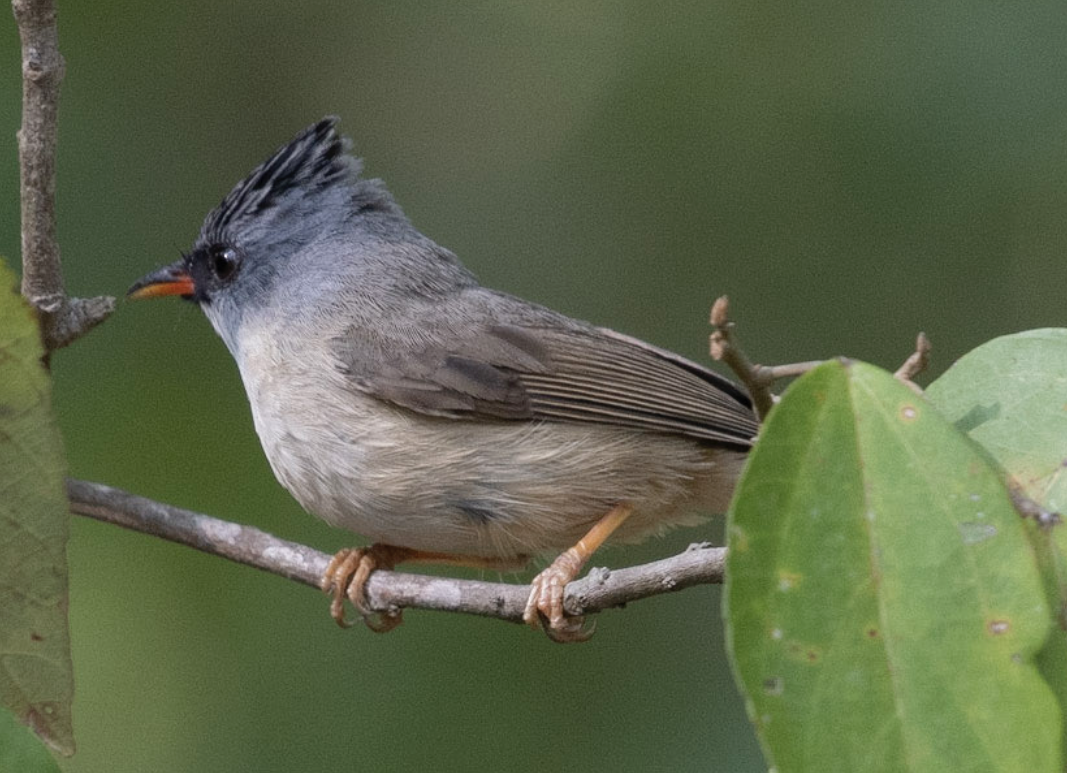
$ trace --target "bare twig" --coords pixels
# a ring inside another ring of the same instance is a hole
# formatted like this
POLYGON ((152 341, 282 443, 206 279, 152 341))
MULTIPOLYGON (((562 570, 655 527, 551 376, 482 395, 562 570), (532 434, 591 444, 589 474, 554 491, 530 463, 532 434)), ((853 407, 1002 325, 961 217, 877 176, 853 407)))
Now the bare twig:
POLYGON ((55 157, 59 87, 66 67, 59 51, 54 0, 11 0, 22 43, 23 110, 21 129, 18 134, 20 162, 22 222, 21 238, 22 258, 22 293, 40 314, 45 349, 48 353, 68 344, 108 317, 114 308, 114 299, 107 297, 84 299, 67 297, 64 289, 55 224, 55 157))
MULTIPOLYGON (((97 483, 69 479, 68 492, 72 512, 157 536, 318 588, 322 575, 331 557, 306 546, 282 540, 257 529, 222 520, 155 501, 97 483)), ((593 613, 654 595, 681 590, 696 585, 722 582, 726 549, 701 545, 668 559, 619 570, 593 569, 586 578, 568 584, 564 606, 568 613, 577 616, 593 613)), ((376 571, 367 582, 367 595, 371 609, 384 613, 411 608, 458 612, 521 622, 530 586, 376 571)))
POLYGON ((711 310, 710 321, 714 329, 710 338, 710 354, 715 360, 724 362, 738 377, 746 387, 752 399, 758 417, 762 421, 773 406, 774 400, 767 383, 758 378, 754 366, 744 353, 735 343, 733 335, 734 324, 728 317, 728 297, 724 295, 716 300, 711 310))
POLYGON ((728 296, 721 296, 715 302, 711 311, 710 321, 714 329, 710 339, 710 353, 713 358, 726 364, 738 377, 748 390, 760 419, 763 420, 775 402, 775 398, 769 387, 778 379, 800 375, 819 365, 821 361, 802 362, 775 366, 766 366, 753 364, 736 343, 733 331, 734 324, 729 318, 728 296))
POLYGON ((893 375, 918 393, 922 392, 921 388, 914 382, 914 378, 928 367, 931 348, 931 344, 925 333, 920 332, 917 337, 914 351, 893 375))

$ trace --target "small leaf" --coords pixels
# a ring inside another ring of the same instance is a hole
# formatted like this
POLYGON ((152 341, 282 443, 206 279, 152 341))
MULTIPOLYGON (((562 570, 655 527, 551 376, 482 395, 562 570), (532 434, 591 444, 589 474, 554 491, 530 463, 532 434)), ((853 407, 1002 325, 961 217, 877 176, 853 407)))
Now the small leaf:
POLYGON ((797 380, 772 412, 740 484, 730 516, 725 604, 729 647, 736 675, 770 763, 782 771, 1061 771, 1058 704, 1032 663, 1049 630, 1049 618, 1035 565, 1018 518, 997 475, 978 450, 920 398, 884 371, 859 363, 830 362, 797 380))
POLYGON ((50 379, 41 364, 42 349, 33 312, 14 289, 17 280, 0 260, 0 702, 58 752, 70 755, 74 748, 71 718, 73 683, 67 615, 67 582, 66 545, 70 523, 64 485, 64 458, 60 436, 52 416, 50 379))
MULTIPOLYGON (((950 421, 981 445, 1024 494, 1051 512, 1067 517, 1067 329, 1041 329, 997 338, 966 354, 927 389, 927 396, 950 421)), ((1029 520, 1026 527, 1039 563, 1050 606, 1056 610, 1056 630, 1037 659, 1042 672, 1057 695, 1062 708, 1067 705, 1067 524, 1062 520, 1051 526, 1041 526, 1029 520)), ((1067 726, 1063 741, 1067 745, 1067 726)))

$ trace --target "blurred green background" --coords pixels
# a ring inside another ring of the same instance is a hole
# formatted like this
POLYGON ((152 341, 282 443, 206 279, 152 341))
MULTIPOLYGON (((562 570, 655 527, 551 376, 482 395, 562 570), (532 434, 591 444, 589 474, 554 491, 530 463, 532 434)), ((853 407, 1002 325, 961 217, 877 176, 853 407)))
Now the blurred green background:
MULTIPOLYGON (((459 254, 484 282, 699 358, 705 357, 708 306, 728 292, 749 353, 765 362, 848 354, 895 368, 922 328, 935 343, 934 375, 986 338, 1027 328, 1063 325, 1067 194, 1067 8, 1061 2, 824 4, 669 2, 235 2, 125 3, 60 3, 61 46, 69 64, 60 109, 59 231, 70 292, 115 294, 192 243, 204 214, 247 172, 304 125, 336 112, 372 176, 382 176, 421 230, 459 254)), ((759 771, 765 767, 724 661, 718 588, 696 589, 604 614, 592 642, 567 648, 502 622, 414 612, 388 637, 333 626, 325 598, 286 581, 110 526, 75 518, 70 548, 78 753, 64 771, 433 770, 759 771)), ((73 474, 262 528, 332 553, 351 539, 305 515, 273 479, 253 431, 236 368, 198 310, 188 303, 124 304, 105 326, 54 358, 55 397, 73 474)), ((18 256, 16 142, 20 95, 18 39, 12 19, 0 24, 0 255, 18 256)), ((636 548, 607 550, 594 563, 618 566, 667 555, 721 530, 715 523, 636 548)))

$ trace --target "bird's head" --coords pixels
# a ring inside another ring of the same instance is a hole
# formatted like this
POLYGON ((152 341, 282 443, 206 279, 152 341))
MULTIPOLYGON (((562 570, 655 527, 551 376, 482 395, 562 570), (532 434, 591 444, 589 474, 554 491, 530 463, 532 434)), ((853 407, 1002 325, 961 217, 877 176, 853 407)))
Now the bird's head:
POLYGON ((315 244, 342 237, 355 218, 378 212, 401 220, 404 216, 380 181, 360 178, 361 162, 348 154, 348 141, 336 132, 337 119, 329 116, 301 132, 243 179, 207 217, 193 246, 182 258, 137 280, 126 294, 131 300, 175 295, 199 303, 222 337, 226 340, 247 312, 269 302, 281 283, 291 280, 293 264, 302 261, 304 271, 315 271, 307 256, 316 254, 315 244))

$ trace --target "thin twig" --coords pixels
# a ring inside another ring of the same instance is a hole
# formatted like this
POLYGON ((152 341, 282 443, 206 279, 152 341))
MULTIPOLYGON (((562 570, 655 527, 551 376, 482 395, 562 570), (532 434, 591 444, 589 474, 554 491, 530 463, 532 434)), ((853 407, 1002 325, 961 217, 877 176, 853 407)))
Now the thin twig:
POLYGON ((710 339, 710 354, 715 360, 724 362, 735 373, 745 386, 753 400, 758 417, 762 421, 773 406, 776 399, 770 390, 771 385, 779 379, 801 375, 819 365, 822 361, 811 361, 772 366, 753 364, 737 344, 734 332, 734 324, 729 318, 729 302, 727 296, 721 296, 715 302, 711 310, 710 321, 714 329, 710 339))
POLYGON ((724 362, 735 373, 745 386, 751 396, 757 415, 761 421, 766 417, 775 402, 767 383, 762 382, 757 376, 754 366, 744 353, 735 343, 733 333, 734 324, 728 317, 728 297, 724 295, 716 300, 711 310, 710 321, 714 329, 710 338, 710 354, 715 360, 724 362))
MULTIPOLYGON (((282 540, 257 529, 168 505, 97 483, 69 479, 68 492, 72 512, 173 541, 317 588, 331 557, 306 546, 282 540)), ((568 613, 577 616, 598 612, 636 600, 697 585, 722 582, 726 549, 701 545, 670 558, 635 567, 615 570, 594 569, 584 578, 567 585, 564 607, 568 613)), ((376 571, 367 582, 368 605, 376 612, 386 613, 411 608, 466 613, 521 623, 530 586, 376 571)))
POLYGON ((895 372, 894 376, 917 392, 921 394, 921 388, 914 382, 914 378, 925 370, 928 366, 932 346, 925 333, 920 332, 917 337, 914 351, 895 372))
POLYGON ((22 221, 21 236, 22 262, 22 293, 38 312, 42 322, 42 336, 46 351, 50 352, 67 345, 107 318, 114 309, 114 299, 109 297, 68 298, 64 289, 58 244, 56 238, 55 197, 55 159, 59 91, 65 68, 59 48, 54 0, 11 0, 22 44, 23 108, 21 129, 18 134, 20 165, 22 221))

